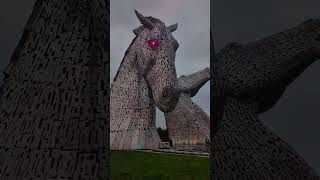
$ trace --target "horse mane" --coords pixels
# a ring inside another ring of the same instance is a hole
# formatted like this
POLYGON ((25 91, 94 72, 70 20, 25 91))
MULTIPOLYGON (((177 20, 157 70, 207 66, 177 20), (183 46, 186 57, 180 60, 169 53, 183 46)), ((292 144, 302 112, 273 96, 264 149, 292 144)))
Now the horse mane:
POLYGON ((113 80, 113 82, 115 82, 118 76, 120 70, 124 62, 124 61, 126 58, 128 54, 128 53, 131 49, 131 48, 138 36, 134 36, 136 37, 134 38, 125 52, 125 54, 121 62, 117 72, 113 80))

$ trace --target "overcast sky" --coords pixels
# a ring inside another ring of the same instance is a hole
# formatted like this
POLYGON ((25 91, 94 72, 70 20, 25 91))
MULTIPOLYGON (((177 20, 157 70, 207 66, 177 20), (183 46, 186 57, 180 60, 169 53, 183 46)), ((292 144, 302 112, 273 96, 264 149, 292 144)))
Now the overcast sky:
POLYGON ((21 36, 25 25, 31 13, 33 5, 35 1, 33 0, 24 1, 14 0, 8 1, 1 1, 0 4, 0 84, 2 83, 2 79, 3 75, 2 73, 4 69, 7 65, 12 54, 21 36))
MULTIPOLYGON (((183 74, 189 74, 210 66, 210 40, 210 0, 155 0, 110 0, 111 10, 111 21, 110 25, 111 45, 111 81, 116 73, 126 50, 135 36, 132 31, 134 29, 141 25, 134 12, 135 9, 145 16, 152 16, 161 20, 168 26, 175 23, 179 24, 177 31, 172 34, 180 44, 176 54, 176 68, 178 77, 183 74)), ((199 105, 209 116, 210 110, 210 95, 209 82, 207 82, 193 99, 193 101, 199 105)), ((166 127, 163 114, 157 109, 157 118, 156 125, 162 127, 166 127)))
MULTIPOLYGON (((214 0, 211 10, 212 14, 211 20, 214 24, 215 42, 216 48, 221 49, 227 42, 237 42, 244 43, 257 40, 267 36, 295 26, 310 18, 320 18, 320 0, 270 0, 266 1, 248 0, 214 0)), ((271 128, 282 138, 295 148, 309 163, 320 175, 320 130, 319 132, 320 124, 319 112, 320 104, 320 65, 317 61, 303 73, 287 90, 275 107, 261 116, 262 121, 271 128)))

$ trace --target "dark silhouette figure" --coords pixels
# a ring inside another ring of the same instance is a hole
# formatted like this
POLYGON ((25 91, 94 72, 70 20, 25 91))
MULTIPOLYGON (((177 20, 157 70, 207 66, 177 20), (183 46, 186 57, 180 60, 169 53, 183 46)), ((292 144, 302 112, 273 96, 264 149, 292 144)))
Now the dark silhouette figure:
POLYGON ((258 118, 259 113, 269 110, 278 100, 282 95, 288 85, 298 77, 303 71, 320 57, 320 20, 309 20, 303 24, 261 40, 244 45, 236 43, 231 43, 217 53, 217 59, 220 63, 221 73, 220 77, 223 82, 224 99, 223 114, 221 122, 217 125, 215 133, 211 141, 211 160, 213 179, 245 179, 247 180, 268 179, 313 180, 320 179, 315 172, 299 154, 289 145, 277 136, 267 127, 262 124, 258 118))

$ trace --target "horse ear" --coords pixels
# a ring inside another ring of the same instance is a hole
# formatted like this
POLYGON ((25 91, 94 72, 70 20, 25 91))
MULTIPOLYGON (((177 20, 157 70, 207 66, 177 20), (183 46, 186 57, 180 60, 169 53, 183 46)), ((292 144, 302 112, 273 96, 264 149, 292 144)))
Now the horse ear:
POLYGON ((154 28, 155 25, 148 19, 141 14, 136 10, 135 9, 135 13, 139 20, 143 26, 150 29, 150 30, 154 28))
POLYGON ((137 36, 144 30, 144 26, 141 26, 133 30, 133 33, 137 36))
POLYGON ((178 27, 178 23, 176 23, 174 24, 169 26, 168 29, 171 33, 172 32, 176 31, 178 27))

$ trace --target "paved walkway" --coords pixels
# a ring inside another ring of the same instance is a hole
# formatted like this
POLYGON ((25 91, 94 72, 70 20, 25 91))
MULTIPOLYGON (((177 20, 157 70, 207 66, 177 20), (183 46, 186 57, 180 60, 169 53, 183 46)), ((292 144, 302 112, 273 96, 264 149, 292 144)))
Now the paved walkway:
POLYGON ((179 151, 171 149, 157 149, 153 150, 135 150, 138 151, 144 152, 157 153, 167 154, 184 155, 196 156, 200 157, 209 158, 209 153, 201 152, 195 152, 183 151, 179 151))

